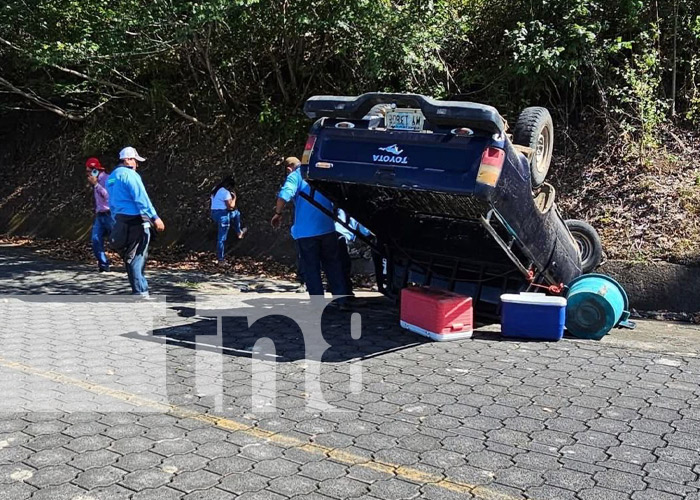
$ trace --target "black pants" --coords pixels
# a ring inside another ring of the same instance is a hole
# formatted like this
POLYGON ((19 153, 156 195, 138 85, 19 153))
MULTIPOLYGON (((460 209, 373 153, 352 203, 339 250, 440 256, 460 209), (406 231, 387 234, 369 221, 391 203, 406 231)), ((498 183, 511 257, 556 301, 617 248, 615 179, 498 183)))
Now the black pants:
POLYGON ((325 271, 333 295, 348 295, 347 286, 343 274, 343 269, 338 254, 338 244, 335 231, 323 235, 297 239, 302 271, 309 295, 325 295, 321 275, 321 268, 325 271))

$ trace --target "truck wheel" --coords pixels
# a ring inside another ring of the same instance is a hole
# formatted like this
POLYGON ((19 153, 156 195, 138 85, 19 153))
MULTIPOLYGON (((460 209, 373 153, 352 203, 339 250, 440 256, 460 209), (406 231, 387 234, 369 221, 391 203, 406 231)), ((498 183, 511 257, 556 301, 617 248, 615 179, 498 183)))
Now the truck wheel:
POLYGON ((549 111, 543 107, 528 107, 521 112, 515 126, 513 136, 513 143, 528 147, 534 150, 530 163, 531 175, 531 180, 533 187, 537 187, 544 182, 551 163, 554 136, 553 131, 553 122, 549 111))
POLYGON ((600 238, 596 230, 590 225, 584 221, 573 219, 564 221, 568 228, 574 239, 578 245, 581 256, 582 272, 587 273, 592 272, 600 263, 602 259, 602 246, 600 238))

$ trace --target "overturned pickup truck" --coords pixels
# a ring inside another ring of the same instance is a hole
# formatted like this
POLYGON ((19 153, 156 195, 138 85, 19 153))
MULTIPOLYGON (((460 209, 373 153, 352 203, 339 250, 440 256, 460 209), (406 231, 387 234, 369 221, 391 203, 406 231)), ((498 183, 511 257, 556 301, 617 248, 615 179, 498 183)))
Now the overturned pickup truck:
POLYGON ((583 221, 563 220, 554 202, 555 190, 544 181, 552 155, 553 130, 551 117, 545 108, 525 108, 509 136, 506 123, 494 107, 469 102, 436 100, 417 94, 368 93, 357 97, 339 96, 315 96, 306 101, 303 111, 316 121, 310 131, 302 161, 303 174, 307 181, 375 234, 374 248, 378 254, 378 287, 385 295, 394 296, 409 283, 430 285, 473 296, 476 312, 482 319, 500 315, 500 294, 543 287, 556 294, 574 278, 597 267, 601 258, 600 240, 594 229, 583 221))

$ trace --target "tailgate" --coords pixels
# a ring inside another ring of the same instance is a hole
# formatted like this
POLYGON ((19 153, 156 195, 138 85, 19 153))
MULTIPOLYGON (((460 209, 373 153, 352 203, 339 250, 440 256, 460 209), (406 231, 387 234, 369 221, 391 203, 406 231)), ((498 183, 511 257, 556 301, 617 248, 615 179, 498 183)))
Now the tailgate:
POLYGON ((458 194, 473 193, 482 153, 492 140, 488 135, 476 135, 469 137, 457 136, 447 133, 423 133, 360 129, 342 130, 323 128, 318 135, 308 173, 310 180, 323 180, 418 190, 433 190, 458 194))

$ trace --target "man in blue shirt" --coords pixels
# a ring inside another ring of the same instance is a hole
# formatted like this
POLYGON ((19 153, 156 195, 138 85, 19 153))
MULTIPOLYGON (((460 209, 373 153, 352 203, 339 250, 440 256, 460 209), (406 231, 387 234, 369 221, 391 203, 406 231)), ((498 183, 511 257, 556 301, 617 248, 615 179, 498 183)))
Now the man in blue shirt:
MULTIPOLYGON (((288 175, 285 182, 278 195, 275 210, 271 223, 274 228, 279 228, 282 220, 282 213, 286 204, 293 200, 295 207, 294 223, 291 231, 298 248, 304 278, 308 292, 312 296, 324 296, 324 291, 321 275, 321 267, 325 271, 332 293, 343 296, 348 293, 339 256, 334 223, 332 219, 305 199, 300 193, 311 195, 311 188, 302 178, 300 169, 296 169, 288 175)), ((333 209, 332 203, 320 193, 314 192, 314 200, 331 212, 333 209)))
POLYGON ((107 188, 109 195, 110 210, 115 219, 115 223, 110 239, 110 243, 113 249, 117 251, 125 262, 128 278, 134 295, 148 297, 149 293, 148 284, 144 274, 151 234, 151 227, 155 227, 157 231, 162 232, 165 228, 163 221, 159 218, 149 198, 140 176, 136 171, 139 162, 145 161, 133 147, 126 147, 120 151, 119 156, 120 162, 115 168, 107 181, 107 188))

